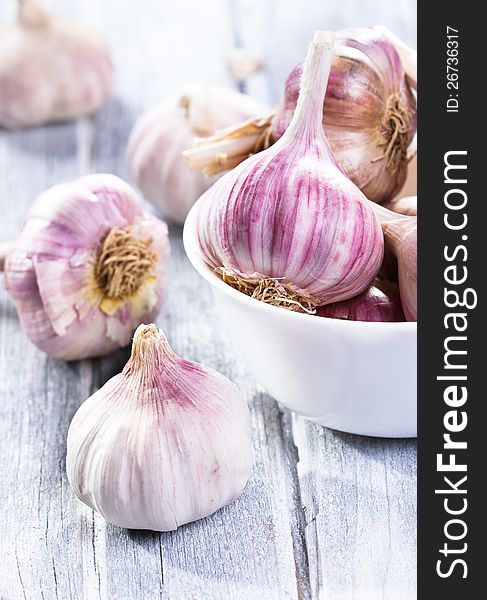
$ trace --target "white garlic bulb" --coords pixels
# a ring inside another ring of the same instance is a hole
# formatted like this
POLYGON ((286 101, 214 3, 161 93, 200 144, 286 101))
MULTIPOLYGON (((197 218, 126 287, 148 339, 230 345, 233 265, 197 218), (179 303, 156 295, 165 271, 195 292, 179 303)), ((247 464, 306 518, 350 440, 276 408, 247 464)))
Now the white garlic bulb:
POLYGON ((236 499, 245 487, 251 471, 252 453, 250 413, 243 397, 232 383, 220 374, 205 366, 177 357, 171 349, 163 333, 153 325, 140 325, 134 336, 131 357, 121 373, 111 379, 78 408, 69 429, 67 444, 67 476, 76 494, 83 502, 103 515, 106 520, 121 527, 162 531, 174 530, 181 525, 207 516, 236 499))
POLYGON ((67 120, 93 112, 106 102, 112 92, 113 68, 108 48, 101 36, 90 28, 74 21, 50 14, 40 7, 36 0, 20 0, 16 22, 0 31, 0 126, 15 128, 37 125, 50 122, 67 120))
POLYGON ((266 112, 266 108, 249 96, 221 86, 202 86, 189 87, 181 96, 178 101, 165 103, 145 113, 136 123, 129 140, 127 153, 129 166, 132 175, 145 197, 173 221, 182 223, 191 207, 200 195, 209 188, 217 178, 208 178, 198 172, 191 171, 181 153, 192 146, 195 138, 205 138, 237 121, 245 120, 266 112))

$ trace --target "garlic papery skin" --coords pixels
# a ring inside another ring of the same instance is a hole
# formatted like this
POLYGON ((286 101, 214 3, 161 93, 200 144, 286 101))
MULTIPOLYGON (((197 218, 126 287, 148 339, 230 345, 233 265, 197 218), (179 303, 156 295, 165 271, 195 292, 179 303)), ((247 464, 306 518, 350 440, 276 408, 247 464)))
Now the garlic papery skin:
MULTIPOLYGON (((393 198, 403 185, 406 177, 408 159, 408 148, 413 141, 416 130, 416 101, 413 93, 406 81, 404 70, 399 55, 394 46, 382 32, 371 28, 357 28, 336 32, 336 52, 331 71, 323 108, 323 125, 335 158, 345 173, 371 201, 383 203, 393 198)), ((291 73, 286 81, 284 97, 277 109, 272 126, 272 137, 277 140, 289 125, 297 103, 302 73, 302 65, 298 65, 291 73)))
POLYGON ((159 312, 165 295, 164 277, 169 256, 169 242, 166 224, 145 212, 131 187, 114 175, 97 174, 83 177, 71 182, 54 186, 45 192, 33 203, 20 234, 10 247, 5 260, 5 285, 14 300, 24 332, 37 347, 54 357, 72 360, 104 355, 128 344, 136 327, 145 320, 154 319, 159 312))
POLYGON ((200 139, 196 139, 192 147, 184 151, 183 155, 188 165, 192 170, 200 171, 209 177, 234 168, 251 155, 266 149, 271 145, 271 125, 273 114, 246 120, 237 124, 218 131, 211 137, 200 139))
POLYGON ((395 202, 399 199, 403 197, 413 197, 417 196, 417 154, 415 154, 408 164, 407 175, 406 180, 403 186, 397 195, 390 201, 383 204, 386 206, 395 202))
POLYGON ((381 32, 394 46, 400 57, 406 76, 408 82, 410 86, 416 89, 417 87, 417 51, 407 44, 390 30, 384 26, 374 25, 373 29, 381 32))
POLYGON ((394 282, 386 280, 376 280, 372 286, 361 294, 354 298, 320 307, 316 311, 317 316, 332 318, 343 320, 375 322, 400 322, 405 320, 400 298, 398 285, 394 282))
POLYGON ((113 66, 107 45, 98 33, 83 24, 48 13, 34 0, 20 0, 16 23, 0 30, 0 125, 11 129, 73 119, 94 112, 104 104, 111 95, 113 84, 113 66))
POLYGON ((242 492, 250 476, 252 465, 251 418, 246 402, 234 384, 215 371, 203 365, 182 359, 175 355, 162 332, 153 325, 142 325, 135 331, 131 357, 123 370, 83 403, 74 416, 68 432, 66 465, 69 482, 80 500, 101 514, 107 521, 125 528, 170 531, 184 524, 207 516, 236 499, 242 492))
POLYGON ((405 215, 410 216, 417 216, 417 196, 407 196, 405 197, 398 197, 383 206, 394 212, 405 215))
POLYGON ((326 75, 330 68, 333 54, 333 34, 318 31, 307 55, 302 91, 292 122, 280 140, 268 149, 250 157, 220 179, 202 196, 195 208, 198 242, 206 262, 220 274, 226 282, 253 297, 288 309, 313 311, 316 306, 339 301, 357 295, 370 286, 380 267, 383 253, 383 235, 371 204, 354 184, 344 176, 333 157, 321 125, 322 107, 326 86, 326 75))
POLYGON ((381 223, 386 243, 386 249, 391 250, 397 259, 398 278, 401 300, 406 320, 411 321, 417 321, 417 217, 403 215, 391 211, 382 206, 374 205, 374 209, 381 223))
POLYGON ((246 120, 267 110, 264 106, 249 96, 221 86, 201 86, 187 88, 177 101, 170 101, 147 112, 137 121, 130 136, 127 153, 128 162, 131 174, 147 200, 154 204, 165 216, 178 223, 183 223, 189 210, 199 196, 212 185, 216 178, 208 178, 189 169, 182 155, 183 151, 192 146, 195 138, 205 138, 211 135, 218 129, 224 128, 237 121, 246 120))

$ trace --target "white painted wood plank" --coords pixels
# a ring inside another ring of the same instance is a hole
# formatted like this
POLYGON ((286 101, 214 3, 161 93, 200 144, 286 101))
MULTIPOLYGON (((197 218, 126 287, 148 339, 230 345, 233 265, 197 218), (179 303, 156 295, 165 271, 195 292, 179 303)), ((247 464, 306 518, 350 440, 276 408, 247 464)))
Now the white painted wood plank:
POLYGON ((313 598, 348 600, 359 598, 365 600, 413 600, 416 596, 416 446, 415 440, 382 440, 338 433, 316 425, 296 416, 293 420, 293 432, 299 455, 298 468, 302 502, 306 515, 305 537, 309 561, 310 584, 313 598))

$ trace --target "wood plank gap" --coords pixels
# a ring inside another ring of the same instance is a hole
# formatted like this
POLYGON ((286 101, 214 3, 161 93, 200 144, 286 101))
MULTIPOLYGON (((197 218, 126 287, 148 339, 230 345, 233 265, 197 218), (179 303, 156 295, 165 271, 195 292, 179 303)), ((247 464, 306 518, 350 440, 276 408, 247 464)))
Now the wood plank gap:
POLYGON ((306 513, 302 499, 300 482, 298 472, 299 454, 299 450, 294 441, 292 430, 292 414, 288 411, 284 409, 281 413, 281 429, 282 435, 285 445, 285 451, 289 466, 292 507, 295 511, 296 525, 292 530, 292 539, 293 551, 296 573, 297 590, 298 600, 305 600, 311 599, 311 584, 309 571, 308 550, 306 535, 306 527, 310 524, 306 522, 306 513))
POLYGON ((94 168, 94 116, 88 116, 82 118, 77 121, 76 132, 77 153, 78 167, 78 176, 86 175, 93 172, 94 168))

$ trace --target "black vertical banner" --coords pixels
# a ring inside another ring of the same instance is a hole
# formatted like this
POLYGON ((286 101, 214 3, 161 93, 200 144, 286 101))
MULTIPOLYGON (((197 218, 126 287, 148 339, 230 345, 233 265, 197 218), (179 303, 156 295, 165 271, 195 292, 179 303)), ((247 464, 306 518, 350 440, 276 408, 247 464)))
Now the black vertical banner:
POLYGON ((487 232, 483 216, 487 213, 487 193, 480 185, 487 177, 486 121, 485 75, 487 71, 484 46, 487 30, 473 3, 447 0, 438 3, 419 0, 418 13, 419 148, 418 157, 419 223, 418 381, 419 437, 418 510, 418 599, 478 599, 486 575, 484 538, 485 531, 485 501, 481 489, 486 478, 486 469, 480 467, 487 456, 487 434, 482 434, 487 394, 482 385, 487 369, 484 339, 487 334, 487 323, 483 314, 487 251, 487 232))

